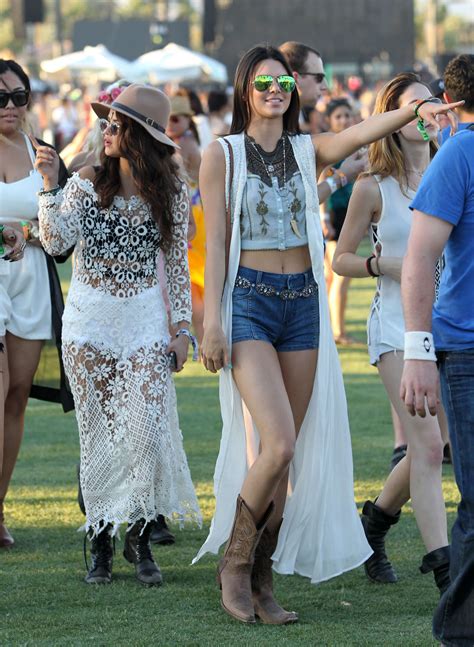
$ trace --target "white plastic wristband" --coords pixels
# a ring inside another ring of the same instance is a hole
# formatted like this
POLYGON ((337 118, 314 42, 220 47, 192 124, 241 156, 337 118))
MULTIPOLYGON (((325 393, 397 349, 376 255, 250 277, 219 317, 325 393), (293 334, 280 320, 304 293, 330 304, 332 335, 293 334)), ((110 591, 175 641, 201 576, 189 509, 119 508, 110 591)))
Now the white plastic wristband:
POLYGON ((326 178, 325 179, 331 191, 331 195, 332 194, 339 189, 338 188, 335 178, 334 180, 334 177, 331 176, 326 178))
POLYGON ((412 331, 404 333, 404 360, 420 360, 437 361, 436 357, 433 336, 430 332, 422 331, 412 331))

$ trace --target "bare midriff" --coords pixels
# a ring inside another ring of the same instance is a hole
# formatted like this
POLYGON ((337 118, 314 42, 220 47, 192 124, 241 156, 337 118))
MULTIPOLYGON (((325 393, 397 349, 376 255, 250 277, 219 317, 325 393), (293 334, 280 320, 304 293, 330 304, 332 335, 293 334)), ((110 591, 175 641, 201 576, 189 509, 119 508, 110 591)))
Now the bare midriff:
POLYGON ((305 272, 311 267, 311 260, 308 245, 294 248, 281 251, 277 250, 246 250, 241 252, 240 261, 240 265, 248 268, 265 272, 281 274, 293 274, 305 272))

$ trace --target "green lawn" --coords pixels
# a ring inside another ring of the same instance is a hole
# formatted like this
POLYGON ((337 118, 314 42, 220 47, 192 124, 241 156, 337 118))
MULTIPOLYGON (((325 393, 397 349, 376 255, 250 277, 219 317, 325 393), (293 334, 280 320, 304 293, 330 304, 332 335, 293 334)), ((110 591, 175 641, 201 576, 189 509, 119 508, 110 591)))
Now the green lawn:
MULTIPOLYGON (((193 567, 189 564, 205 537, 213 511, 212 476, 220 438, 217 379, 192 362, 177 379, 180 418, 189 462, 205 520, 204 529, 189 528, 178 532, 176 546, 155 548, 155 556, 161 565, 165 582, 160 589, 141 588, 121 554, 121 541, 117 542, 113 585, 94 588, 83 583, 82 533, 76 531, 84 521, 76 502, 75 464, 78 458, 78 441, 74 414, 63 415, 58 407, 31 400, 27 413, 25 439, 6 506, 9 525, 17 543, 13 550, 0 552, 0 646, 107 645, 186 645, 190 646, 239 645, 320 645, 421 646, 434 644, 431 638, 431 615, 438 597, 431 575, 422 577, 418 569, 424 549, 409 505, 388 538, 388 549, 401 579, 397 585, 382 586, 368 583, 361 568, 316 587, 300 576, 275 577, 277 594, 282 603, 299 612, 301 622, 289 627, 244 626, 228 618, 219 607, 219 595, 215 582, 216 558, 206 557, 193 567)), ((350 411, 354 455, 355 491, 358 506, 378 493, 386 475, 391 452, 392 435, 389 406, 375 370, 368 365, 365 345, 365 321, 374 285, 370 279, 352 283, 348 313, 348 332, 360 339, 361 345, 340 351, 350 411)), ((444 487, 450 526, 453 520, 458 496, 450 466, 444 466, 444 487)), ((67 267, 61 272, 66 279, 67 267)))

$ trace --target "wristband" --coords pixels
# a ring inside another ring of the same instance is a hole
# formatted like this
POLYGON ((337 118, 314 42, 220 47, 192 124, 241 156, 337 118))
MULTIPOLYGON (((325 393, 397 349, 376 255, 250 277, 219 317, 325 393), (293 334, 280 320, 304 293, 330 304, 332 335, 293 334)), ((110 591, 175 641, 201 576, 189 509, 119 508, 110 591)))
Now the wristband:
POLYGON ((50 195, 55 195, 61 190, 61 186, 57 185, 57 186, 49 190, 40 190, 38 193, 39 196, 43 195, 47 195, 52 194, 50 195))
POLYGON ((193 361, 197 361, 198 357, 198 343, 196 338, 188 329, 184 328, 178 330, 175 336, 178 337, 181 335, 184 335, 188 337, 192 345, 193 349, 193 361))
POLYGON ((435 97, 428 97, 430 98, 416 100, 413 105, 414 113, 417 118, 420 119, 419 112, 420 107, 426 103, 432 102, 433 103, 442 103, 441 100, 440 100, 435 97))
POLYGON ((334 192, 338 190, 337 184, 333 177, 326 177, 325 180, 329 187, 332 195, 334 192))
POLYGON ((373 270, 371 266, 371 263, 372 259, 376 258, 374 253, 372 255, 368 257, 365 261, 365 263, 366 269, 369 275, 370 276, 374 278, 378 278, 380 274, 376 274, 373 270))
POLYGON ((436 361, 435 346, 434 348, 433 336, 430 332, 420 331, 412 331, 404 333, 404 360, 421 360, 436 361))

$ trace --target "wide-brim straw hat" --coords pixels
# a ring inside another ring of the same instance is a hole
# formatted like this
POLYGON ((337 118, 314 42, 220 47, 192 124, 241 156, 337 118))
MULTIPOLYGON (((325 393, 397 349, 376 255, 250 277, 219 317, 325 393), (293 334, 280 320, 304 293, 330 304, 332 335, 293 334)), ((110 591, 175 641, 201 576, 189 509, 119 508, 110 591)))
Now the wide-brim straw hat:
POLYGON ((191 117, 195 114, 192 109, 190 101, 188 97, 180 95, 171 96, 170 100, 171 108, 170 115, 182 115, 186 116, 191 117))
POLYGON ((125 115, 138 123, 157 141, 175 148, 180 148, 165 133, 170 113, 170 102, 167 96, 161 91, 155 88, 139 84, 131 84, 110 104, 95 102, 90 103, 92 108, 99 118, 106 118, 111 110, 125 115))

